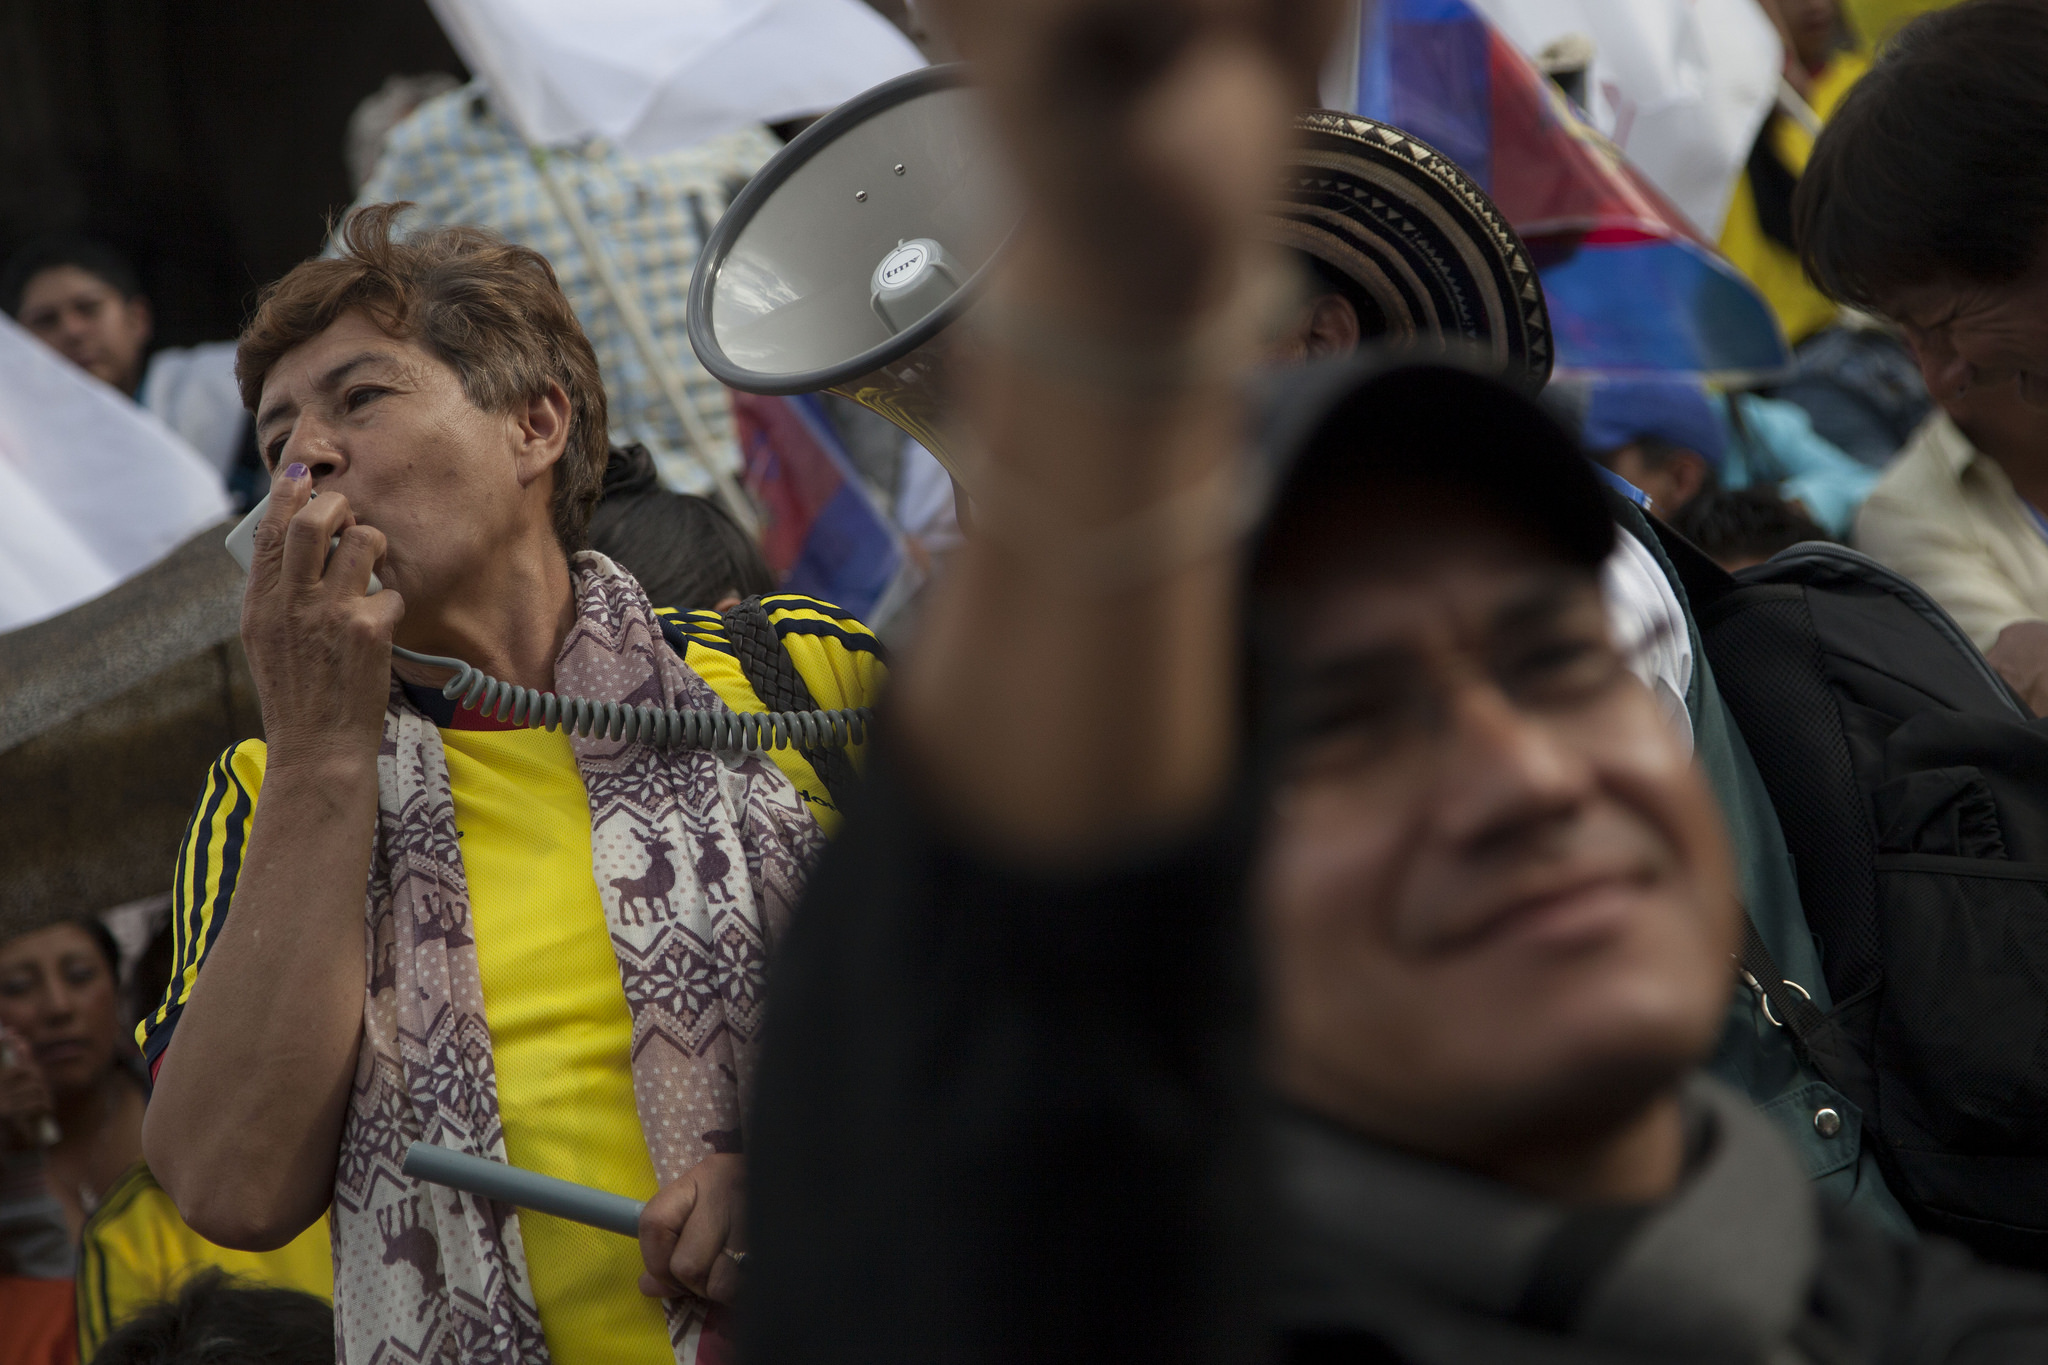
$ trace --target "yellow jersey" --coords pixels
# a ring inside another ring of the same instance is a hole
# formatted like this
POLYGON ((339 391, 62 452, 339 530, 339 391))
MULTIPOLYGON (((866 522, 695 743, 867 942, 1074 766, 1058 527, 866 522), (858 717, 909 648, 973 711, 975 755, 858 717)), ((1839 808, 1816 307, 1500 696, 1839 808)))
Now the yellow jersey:
MULTIPOLYGON (((640 1127, 631 1072, 632 1023, 593 870, 588 798, 566 733, 492 726, 428 689, 407 689, 439 729, 448 766, 508 1158, 515 1165, 645 1201, 658 1183, 640 1127)), ((672 1363, 662 1304, 639 1294, 640 1252, 631 1239, 524 1210, 517 1216, 543 1332, 556 1362, 672 1363)), ((224 923, 268 755, 261 740, 235 745, 215 764, 186 838, 173 895, 174 974, 166 999, 137 1032, 149 1061, 159 1059, 209 948, 224 923)), ((870 706, 887 673, 879 643, 857 622, 824 603, 785 595, 763 600, 770 622, 819 708, 870 706)), ((658 612, 669 644, 736 711, 763 711, 715 612, 658 612)), ((829 833, 840 814, 819 776, 800 751, 770 751, 829 833)))
MULTIPOLYGON (((1835 321, 1839 307, 1810 282, 1795 250, 1766 233, 1759 213, 1756 189, 1748 168, 1738 179, 1719 243, 1722 253, 1757 286, 1771 306, 1789 342, 1796 344, 1835 321)), ((1813 84, 1811 104, 1815 112, 1825 121, 1868 67, 1869 61, 1858 53, 1837 53, 1813 84)), ((1762 134, 1779 162, 1795 177, 1802 173, 1812 153, 1814 138, 1782 113, 1773 113, 1762 134)))
POLYGON ((332 1302, 333 1278, 328 1221, 324 1217, 281 1249, 259 1253, 231 1250, 209 1242, 187 1226, 144 1162, 138 1161, 111 1187, 85 1223, 81 1232, 75 1292, 79 1325, 79 1359, 89 1361, 112 1330, 134 1312, 175 1294, 192 1271, 209 1266, 266 1286, 299 1290, 332 1302))

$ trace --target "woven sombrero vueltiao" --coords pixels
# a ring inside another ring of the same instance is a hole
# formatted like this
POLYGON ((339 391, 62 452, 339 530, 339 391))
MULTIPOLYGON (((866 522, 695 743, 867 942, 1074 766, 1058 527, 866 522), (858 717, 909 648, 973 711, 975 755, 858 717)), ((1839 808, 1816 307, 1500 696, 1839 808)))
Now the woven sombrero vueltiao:
POLYGON ((1284 191, 1268 218, 1274 240, 1311 255, 1353 283, 1377 316, 1360 316, 1361 338, 1413 342, 1434 336, 1467 343, 1511 384, 1532 394, 1543 387, 1553 367, 1553 343, 1541 285, 1526 247, 1484 191, 1449 158, 1399 129, 1370 119, 1328 110, 1297 118, 1298 148, 1290 159, 1284 191))

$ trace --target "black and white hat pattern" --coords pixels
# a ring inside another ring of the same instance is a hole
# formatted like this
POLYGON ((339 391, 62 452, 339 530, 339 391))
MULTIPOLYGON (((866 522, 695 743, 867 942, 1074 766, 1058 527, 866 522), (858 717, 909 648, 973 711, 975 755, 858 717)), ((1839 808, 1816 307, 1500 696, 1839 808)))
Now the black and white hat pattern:
POLYGON ((1319 110, 1297 119, 1300 146, 1289 162, 1285 187, 1268 220, 1276 241, 1313 256, 1355 284, 1368 305, 1360 319, 1362 337, 1427 349, 1430 337, 1485 358, 1509 383, 1531 395, 1543 387, 1553 367, 1553 341, 1541 285, 1530 252, 1485 192, 1446 155, 1399 129, 1365 117, 1319 110))

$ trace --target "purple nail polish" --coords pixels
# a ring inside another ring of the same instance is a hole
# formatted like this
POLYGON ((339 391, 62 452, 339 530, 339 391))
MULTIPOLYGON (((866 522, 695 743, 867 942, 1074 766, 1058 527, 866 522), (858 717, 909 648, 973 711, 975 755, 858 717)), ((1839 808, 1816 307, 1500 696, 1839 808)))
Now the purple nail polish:
POLYGON ((309 472, 308 467, 301 462, 295 461, 286 467, 284 474, 285 479, 294 481, 306 478, 309 472))

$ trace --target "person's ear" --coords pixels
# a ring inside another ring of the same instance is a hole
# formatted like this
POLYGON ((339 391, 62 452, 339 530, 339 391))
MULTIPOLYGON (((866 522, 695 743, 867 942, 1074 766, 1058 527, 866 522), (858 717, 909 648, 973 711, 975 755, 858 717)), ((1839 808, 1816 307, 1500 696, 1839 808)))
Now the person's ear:
POLYGON ((1704 457, 1693 451, 1681 449, 1673 452, 1666 465, 1666 474, 1671 491, 1671 502, 1668 511, 1673 513, 1694 499, 1705 487, 1711 476, 1711 468, 1704 457))
POLYGON ((135 335, 140 343, 146 345, 153 331, 153 311, 148 298, 139 293, 124 301, 130 332, 135 335))
POLYGON ((1907 346, 1917 365, 1930 396, 1938 403, 1945 404, 1960 398, 1967 392, 1969 368, 1944 331, 1907 325, 1902 328, 1907 346))
POLYGON ((1360 323, 1355 309, 1350 301, 1339 293, 1319 296, 1310 305, 1306 341, 1306 358, 1311 360, 1348 357, 1356 351, 1361 338, 1360 323))
POLYGON ((544 389, 528 398, 514 413, 514 434, 518 446, 516 466, 520 483, 526 487, 557 465, 565 450, 573 419, 572 403, 560 382, 550 380, 544 389))
POLYGON ((1650 481, 1650 471, 1638 445, 1631 443, 1595 456, 1596 461, 1613 473, 1637 488, 1647 492, 1646 483, 1650 481))

